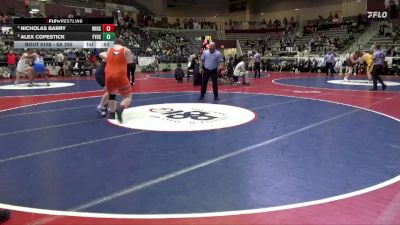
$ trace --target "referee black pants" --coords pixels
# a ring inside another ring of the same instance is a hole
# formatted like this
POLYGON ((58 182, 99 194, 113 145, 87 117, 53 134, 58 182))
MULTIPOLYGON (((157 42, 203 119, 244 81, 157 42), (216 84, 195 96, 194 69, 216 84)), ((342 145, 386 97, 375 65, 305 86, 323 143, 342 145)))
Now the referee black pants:
POLYGON ((218 97, 218 78, 217 69, 212 70, 204 69, 204 73, 202 79, 201 96, 205 97, 204 96, 207 90, 208 81, 211 76, 213 84, 213 89, 214 97, 218 97))
POLYGON ((334 66, 332 62, 326 62, 326 74, 329 75, 333 75, 334 66))
POLYGON ((377 82, 381 83, 382 87, 386 86, 385 85, 383 81, 380 76, 382 74, 383 70, 383 65, 374 65, 372 72, 373 80, 373 89, 376 90, 377 90, 377 82))
POLYGON ((258 78, 260 78, 261 72, 261 63, 259 62, 255 62, 255 73, 254 77, 255 79, 258 75, 258 78))

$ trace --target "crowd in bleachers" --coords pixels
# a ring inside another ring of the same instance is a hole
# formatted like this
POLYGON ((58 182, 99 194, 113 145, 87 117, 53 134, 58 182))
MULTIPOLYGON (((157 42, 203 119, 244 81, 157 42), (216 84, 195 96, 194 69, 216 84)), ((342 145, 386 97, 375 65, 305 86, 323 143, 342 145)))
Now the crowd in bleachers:
POLYGON ((360 16, 351 18, 339 18, 338 13, 333 17, 332 12, 328 18, 324 18, 321 16, 316 20, 308 21, 308 24, 303 27, 303 32, 296 32, 286 31, 281 39, 280 46, 281 51, 299 51, 305 53, 323 53, 330 49, 334 49, 338 51, 342 51, 354 41, 357 35, 364 31, 367 23, 364 17, 360 16))
POLYGON ((297 15, 296 20, 293 16, 289 19, 288 20, 285 16, 282 20, 277 19, 271 20, 273 19, 265 20, 267 19, 263 19, 260 21, 255 21, 243 22, 233 21, 231 20, 225 24, 227 30, 228 29, 234 30, 243 29, 257 30, 260 29, 266 30, 283 29, 289 29, 297 27, 299 24, 299 18, 297 15))
POLYGON ((195 29, 196 30, 214 30, 218 29, 217 23, 208 21, 204 18, 177 18, 174 22, 170 23, 169 24, 167 18, 153 15, 144 14, 139 16, 140 20, 137 24, 140 27, 148 27, 163 28, 176 29, 181 30, 179 29, 191 30, 195 29))
POLYGON ((213 30, 218 28, 216 23, 208 21, 207 22, 205 18, 185 18, 181 20, 180 18, 177 18, 175 23, 170 25, 174 28, 182 29, 213 29, 213 30))
POLYGON ((132 50, 135 55, 140 56, 155 56, 159 62, 181 62, 188 58, 189 52, 187 42, 184 37, 176 35, 173 31, 159 31, 155 32, 145 31, 135 26, 131 27, 124 27, 120 28, 118 32, 118 36, 126 42, 126 46, 132 50))
MULTIPOLYGON (((296 38, 300 37, 303 34, 300 32, 295 32, 297 33, 291 32, 283 32, 282 37, 280 41, 280 51, 296 51, 296 49, 294 49, 296 40, 296 38)), ((300 49, 302 47, 296 46, 300 49)))
POLYGON ((3 26, 12 24, 12 17, 8 15, 4 15, 3 13, 0 13, 0 26, 3 26))
POLYGON ((160 31, 152 34, 151 37, 150 45, 148 45, 146 52, 149 55, 154 55, 158 58, 160 62, 184 62, 189 57, 189 53, 185 38, 181 36, 176 35, 173 31, 160 31))
MULTIPOLYGON (((247 47, 249 47, 250 51, 257 50, 263 57, 266 53, 266 52, 271 50, 270 42, 273 37, 274 34, 264 34, 263 36, 259 37, 256 39, 247 39, 244 44, 247 47)), ((276 33, 275 35, 277 35, 276 33)))
POLYGON ((323 53, 327 51, 329 49, 342 50, 348 45, 350 41, 354 40, 354 35, 353 37, 351 33, 346 37, 342 38, 342 39, 338 37, 330 37, 323 34, 318 33, 310 40, 308 48, 312 51, 315 50, 316 52, 323 53))
POLYGON ((379 44, 386 53, 388 57, 389 56, 395 57, 399 56, 400 52, 400 42, 399 44, 400 36, 400 31, 399 22, 395 20, 391 20, 390 22, 388 21, 384 21, 379 24, 378 23, 379 27, 377 33, 375 33, 373 37, 365 44, 363 46, 359 46, 360 50, 365 51, 370 51, 372 46, 376 44, 379 44))
MULTIPOLYGON (((293 37, 285 34, 294 33, 298 27, 299 23, 299 17, 296 18, 292 17, 288 20, 286 17, 281 20, 275 19, 268 22, 264 19, 259 22, 249 22, 248 24, 244 24, 241 22, 236 22, 231 20, 226 23, 226 29, 230 29, 229 32, 235 32, 235 30, 242 29, 252 31, 256 30, 260 30, 265 33, 261 35, 254 35, 254 38, 247 37, 241 39, 239 38, 244 50, 246 51, 258 51, 263 56, 271 56, 272 52, 271 52, 273 44, 279 42, 282 44, 282 50, 291 45, 287 43, 293 42, 293 37)), ((236 34, 239 35, 240 33, 236 34)))
POLYGON ((340 18, 337 13, 333 17, 331 12, 331 14, 326 18, 325 18, 321 16, 320 15, 318 19, 308 21, 308 24, 304 26, 304 34, 313 33, 319 31, 328 30, 332 28, 341 27, 353 32, 359 32, 363 30, 364 30, 365 26, 369 24, 369 23, 365 16, 363 16, 360 14, 356 17, 340 18))
POLYGON ((0 75, 6 71, 7 62, 6 64, 7 58, 7 53, 12 49, 13 39, 12 32, 8 29, 5 28, 10 28, 12 25, 12 18, 10 15, 6 15, 2 13, 0 13, 0 68, 0 75))

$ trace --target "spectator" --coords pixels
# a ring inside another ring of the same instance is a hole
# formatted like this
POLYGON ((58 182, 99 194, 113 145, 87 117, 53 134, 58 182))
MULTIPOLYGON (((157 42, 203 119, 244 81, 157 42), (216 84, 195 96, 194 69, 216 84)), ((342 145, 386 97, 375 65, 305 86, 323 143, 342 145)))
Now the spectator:
POLYGON ((70 51, 67 57, 68 59, 68 60, 72 61, 76 61, 77 56, 75 52, 71 51, 70 51))
POLYGON ((63 66, 62 69, 65 76, 73 76, 73 66, 71 62, 72 61, 64 60, 63 66))
POLYGON ((193 85, 196 86, 201 86, 202 78, 201 74, 200 73, 199 60, 198 55, 194 55, 196 56, 192 59, 191 65, 190 63, 190 68, 193 72, 193 85))
POLYGON ((318 73, 318 61, 315 59, 312 60, 311 68, 311 72, 314 73, 318 73))
POLYGON ((243 83, 244 85, 248 85, 250 84, 249 71, 246 70, 245 63, 243 57, 244 56, 239 56, 238 60, 239 62, 236 66, 234 70, 233 75, 237 77, 242 77, 243 79, 243 83))
POLYGON ((12 50, 10 50, 6 57, 7 58, 7 62, 8 68, 10 71, 10 78, 13 78, 15 76, 16 72, 16 68, 17 58, 15 54, 14 54, 12 50))
POLYGON ((380 24, 379 32, 379 36, 384 36, 385 32, 385 26, 383 23, 381 26, 380 24))
POLYGON ((58 75, 65 76, 64 69, 63 71, 64 63, 64 56, 61 52, 56 55, 56 60, 57 66, 61 67, 60 68, 58 72, 58 75))
POLYGON ((182 68, 181 64, 177 64, 177 68, 175 70, 175 78, 178 83, 183 83, 184 73, 183 69, 182 68))

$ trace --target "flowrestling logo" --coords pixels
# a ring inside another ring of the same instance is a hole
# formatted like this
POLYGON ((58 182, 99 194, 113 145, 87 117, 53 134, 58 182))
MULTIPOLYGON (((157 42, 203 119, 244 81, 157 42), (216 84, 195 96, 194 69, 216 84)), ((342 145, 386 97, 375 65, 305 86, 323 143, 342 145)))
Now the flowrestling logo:
POLYGON ((242 108, 233 106, 217 104, 189 103, 170 103, 166 104, 148 105, 130 108, 124 111, 123 119, 125 123, 121 124, 114 120, 110 120, 111 123, 121 126, 134 129, 157 131, 196 131, 218 129, 236 126, 252 121, 255 117, 255 115, 252 111, 242 108))
POLYGON ((388 12, 384 11, 367 11, 367 18, 370 19, 384 19, 388 18, 388 12))

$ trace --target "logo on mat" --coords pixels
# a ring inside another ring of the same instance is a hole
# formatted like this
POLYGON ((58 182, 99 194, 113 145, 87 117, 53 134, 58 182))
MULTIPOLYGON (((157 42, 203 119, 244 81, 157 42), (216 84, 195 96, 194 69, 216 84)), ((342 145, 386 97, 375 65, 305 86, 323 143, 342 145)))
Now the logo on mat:
POLYGON ((233 106, 217 104, 189 103, 169 103, 167 104, 149 105, 130 108, 124 111, 123 120, 124 118, 124 123, 120 124, 116 121, 111 120, 112 123, 125 127, 135 129, 159 131, 198 131, 225 128, 240 125, 251 121, 255 118, 255 114, 251 111, 243 108, 233 106))
POLYGON ((175 110, 171 108, 153 108, 148 111, 161 115, 159 116, 153 116, 161 119, 162 118, 168 119, 179 120, 188 119, 196 121, 210 121, 222 118, 225 116, 227 116, 222 113, 205 111, 203 111, 200 109, 193 109, 190 111, 179 110, 175 110))

